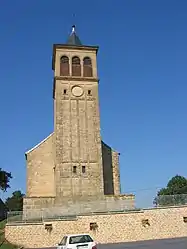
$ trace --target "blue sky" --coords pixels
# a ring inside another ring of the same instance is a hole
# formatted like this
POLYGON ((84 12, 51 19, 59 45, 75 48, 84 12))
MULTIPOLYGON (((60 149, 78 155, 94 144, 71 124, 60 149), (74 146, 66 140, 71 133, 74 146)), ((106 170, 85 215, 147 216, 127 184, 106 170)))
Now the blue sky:
POLYGON ((71 30, 71 25, 75 23, 77 27, 77 32, 82 42, 87 45, 99 45, 98 61, 101 122, 103 140, 118 150, 121 154, 120 159, 122 191, 128 193, 133 191, 137 196, 137 206, 150 206, 155 193, 160 187, 164 187, 169 179, 176 174, 187 176, 187 116, 186 112, 187 102, 187 69, 187 51, 186 47, 187 41, 187 0, 130 0, 102 1, 96 0, 92 3, 85 0, 77 1, 46 0, 18 1, 7 0, 1 2, 0 15, 0 30, 1 34, 0 43, 0 102, 1 124, 0 135, 1 165, 4 169, 12 172, 14 178, 11 182, 11 189, 5 194, 0 193, 5 197, 15 190, 20 189, 25 192, 26 178, 26 169, 24 152, 29 149, 51 133, 53 129, 53 110, 52 87, 53 73, 51 67, 52 44, 65 42, 71 30), (72 17, 75 12, 77 17, 72 17))

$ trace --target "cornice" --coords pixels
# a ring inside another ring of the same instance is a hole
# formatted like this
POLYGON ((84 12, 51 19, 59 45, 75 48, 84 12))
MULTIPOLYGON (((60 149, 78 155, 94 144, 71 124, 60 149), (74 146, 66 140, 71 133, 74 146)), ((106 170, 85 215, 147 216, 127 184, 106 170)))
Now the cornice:
POLYGON ((84 81, 95 82, 99 82, 99 79, 98 78, 90 77, 73 76, 55 76, 55 78, 54 76, 55 80, 59 80, 74 81, 84 81))

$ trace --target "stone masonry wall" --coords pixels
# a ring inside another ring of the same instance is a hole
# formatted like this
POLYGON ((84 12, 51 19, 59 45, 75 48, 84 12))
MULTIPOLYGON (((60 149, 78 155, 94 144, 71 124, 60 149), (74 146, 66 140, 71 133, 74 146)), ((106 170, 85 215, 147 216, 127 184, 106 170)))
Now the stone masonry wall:
POLYGON ((113 179, 114 191, 114 195, 120 195, 121 191, 120 178, 120 174, 119 159, 119 153, 113 150, 112 151, 112 159, 113 179))
POLYGON ((98 99, 98 90, 97 67, 96 50, 73 48, 66 47, 62 46, 55 49, 54 74, 55 78, 54 91, 55 106, 54 111, 54 123, 56 159, 55 179, 56 187, 56 198, 60 200, 66 198, 78 200, 84 196, 86 201, 88 195, 96 196, 103 195, 103 179, 101 149, 100 126, 100 121, 98 99), (71 74, 71 62, 73 56, 77 56, 80 58, 81 66, 81 77, 64 77, 60 76, 60 60, 63 55, 68 56, 70 63, 70 76, 71 74), (83 77, 83 60, 87 55, 92 59, 93 77, 87 78, 83 77), (73 87, 78 85, 83 91, 80 96, 75 96, 72 91, 73 87), (85 167, 85 172, 83 172, 83 167, 85 167), (72 170, 76 168, 76 173, 72 170), (89 90, 91 94, 87 94, 89 90))
POLYGON ((112 149, 102 141, 102 159, 103 169, 104 193, 106 195, 113 195, 114 193, 114 185, 113 176, 112 153, 112 149))
POLYGON ((130 195, 109 195, 105 196, 105 204, 109 211, 122 210, 128 210, 135 209, 135 196, 132 194, 128 194, 130 195))
POLYGON ((55 197, 35 197, 27 198, 27 197, 23 199, 23 210, 31 210, 36 209, 38 210, 44 208, 48 208, 54 206, 55 202, 55 197))
POLYGON ((102 141, 102 158, 103 168, 104 186, 104 191, 105 195, 120 195, 120 181, 119 162, 119 153, 113 150, 112 149, 112 148, 102 141))
POLYGON ((86 82, 87 84, 80 82, 79 84, 84 90, 84 94, 79 97, 75 97, 71 92, 72 87, 76 85, 77 81, 56 80, 56 119, 55 136, 56 158, 55 180, 56 186, 56 197, 60 199, 69 197, 69 199, 75 198, 79 199, 80 195, 85 197, 85 201, 88 195, 96 196, 100 195, 104 195, 103 190, 103 177, 101 159, 101 143, 97 109, 97 83, 86 82), (92 92, 92 97, 88 96, 87 91, 88 85, 92 92), (67 92, 65 96, 62 94, 65 88, 67 92), (82 167, 86 167, 84 173, 82 167))
POLYGON ((86 203, 84 199, 77 202, 72 200, 70 201, 65 201, 57 204, 54 197, 38 198, 24 198, 24 217, 28 219, 41 218, 41 216, 51 218, 55 216, 72 215, 86 214, 87 213, 98 212, 117 211, 134 209, 135 205, 135 197, 132 195, 122 195, 118 196, 106 196, 102 199, 97 199, 93 200, 92 198, 86 200, 86 203))
POLYGON ((39 144, 32 149, 26 153, 27 167, 27 185, 26 196, 29 197, 44 197, 53 196, 55 195, 54 172, 54 165, 53 144, 53 134, 55 133, 53 133, 49 136, 39 144))
POLYGON ((144 210, 140 212, 132 212, 120 214, 92 215, 88 216, 79 216, 77 220, 65 221, 57 221, 46 222, 52 224, 52 231, 48 232, 45 228, 45 223, 35 224, 29 224, 7 225, 5 231, 6 239, 13 243, 22 245, 28 248, 51 247, 56 245, 62 238, 65 234, 74 233, 89 233, 98 243, 110 243, 123 242, 147 240, 158 239, 182 237, 187 236, 187 223, 185 223, 183 219, 187 216, 187 207, 182 207, 156 209, 144 210), (96 231, 90 231, 90 223, 94 222, 97 222, 98 227, 96 231), (143 225, 147 219, 148 226, 143 225))

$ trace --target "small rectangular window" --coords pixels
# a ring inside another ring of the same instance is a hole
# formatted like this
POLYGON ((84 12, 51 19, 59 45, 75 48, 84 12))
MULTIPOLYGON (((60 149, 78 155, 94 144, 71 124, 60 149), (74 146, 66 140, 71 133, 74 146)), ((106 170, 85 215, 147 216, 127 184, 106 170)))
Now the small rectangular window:
POLYGON ((67 94, 67 90, 65 88, 64 90, 64 94, 67 94))
POLYGON ((85 173, 86 171, 86 167, 84 166, 82 166, 82 173, 85 173))
POLYGON ((186 224, 187 222, 187 217, 183 217, 183 220, 186 224))
POLYGON ((88 90, 88 95, 91 95, 91 90, 88 90))
POLYGON ((73 173, 76 173, 77 169, 77 167, 75 166, 73 166, 73 173))

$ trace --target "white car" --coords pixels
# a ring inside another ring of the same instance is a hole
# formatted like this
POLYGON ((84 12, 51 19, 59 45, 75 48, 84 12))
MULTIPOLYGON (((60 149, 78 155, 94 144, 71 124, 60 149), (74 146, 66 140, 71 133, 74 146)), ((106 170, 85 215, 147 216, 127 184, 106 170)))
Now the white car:
POLYGON ((57 249, 97 249, 97 243, 95 242, 94 241, 89 234, 73 234, 71 235, 67 235, 62 238, 61 242, 57 245, 57 249))

